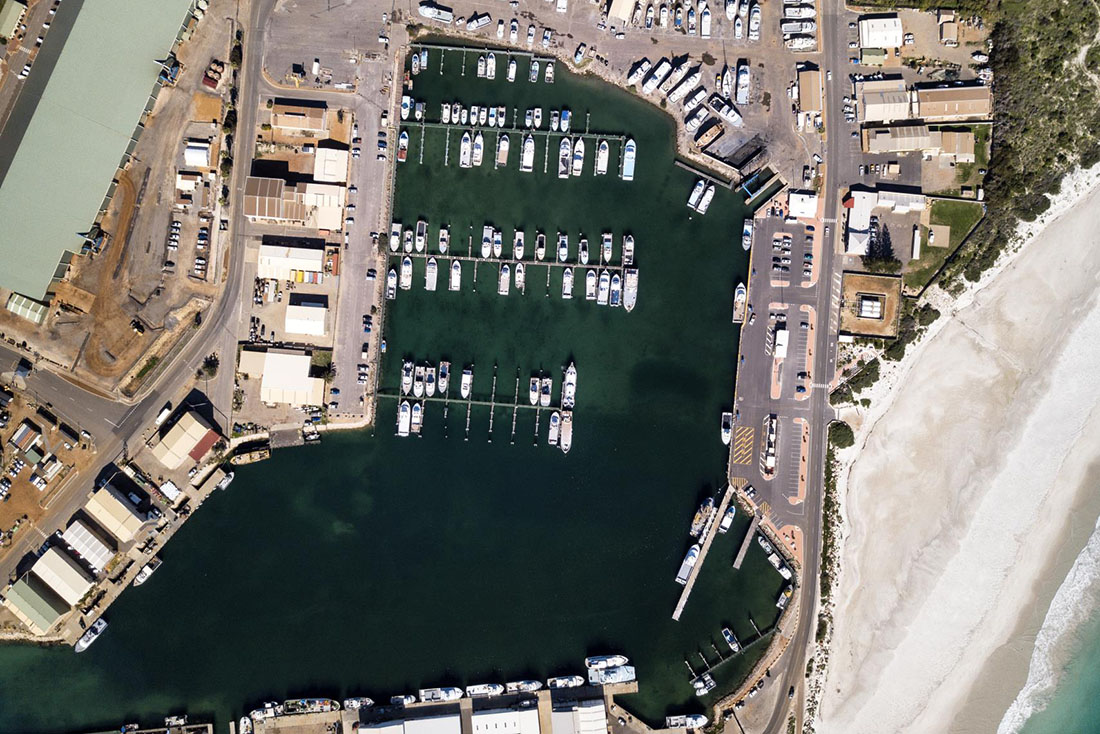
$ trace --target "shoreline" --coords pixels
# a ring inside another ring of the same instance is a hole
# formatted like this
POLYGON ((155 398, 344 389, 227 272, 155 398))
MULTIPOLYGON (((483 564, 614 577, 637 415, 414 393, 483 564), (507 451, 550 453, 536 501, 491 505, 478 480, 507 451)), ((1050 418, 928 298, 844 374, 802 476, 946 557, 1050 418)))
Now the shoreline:
MULTIPOLYGON (((1014 560, 999 581, 961 573, 965 552, 981 553, 965 544, 996 514, 985 505, 998 497, 988 484, 1006 467, 1004 449, 1025 407, 1034 413, 1051 390, 1047 362, 1074 339, 1083 293, 1091 309, 1097 296, 1095 284, 1079 271, 1095 272, 1088 262, 1068 264, 1069 255, 1060 258, 1061 243, 1088 237, 1086 199, 1100 199, 1100 167, 1066 176, 1061 194, 1041 220, 1019 225, 1017 241, 996 266, 954 300, 937 289, 927 299, 945 313, 899 363, 882 362, 883 378, 859 396, 872 398, 870 410, 846 409, 841 413, 855 428, 860 457, 851 449, 838 452, 838 494, 843 497, 840 556, 844 569, 833 599, 837 619, 828 645, 831 662, 816 687, 830 689, 820 714, 830 730, 864 731, 865 717, 905 728, 917 720, 931 730, 947 730, 967 719, 969 729, 989 721, 995 726, 1024 683, 1031 646, 1010 665, 995 654, 1001 646, 1038 624, 1032 609, 1039 603, 1045 609, 1066 574, 1057 575, 1049 593, 1028 593, 1042 579, 1049 581, 1059 551, 1070 551, 1050 526, 1068 526, 1071 511, 1080 505, 1080 492, 1061 490, 1042 497, 1043 527, 1022 528, 1029 552, 1014 560), (939 640, 917 639, 938 612, 932 599, 954 600, 984 592, 985 607, 962 610, 962 628, 974 612, 982 619, 958 645, 966 645, 967 660, 942 650, 953 661, 919 660, 957 630, 936 633, 939 640), (909 685, 886 704, 860 692, 860 680, 909 664, 909 685), (916 521, 918 528, 900 527, 882 506, 901 514, 912 501, 941 510, 916 521), (1000 676, 1003 690, 990 697, 991 682, 984 679, 980 696, 960 715, 962 694, 972 689, 979 674, 1000 676), (1071 287, 1039 291, 1043 277, 1059 267, 1074 269, 1061 281, 1085 280, 1071 287), (1019 364, 1014 349, 1000 349, 998 342, 1024 341, 1034 331, 1032 343, 1016 346, 1030 349, 1034 364, 1019 364), (870 523, 896 530, 884 547, 864 548, 885 538, 881 528, 873 537, 867 530, 870 523), (937 473, 951 467, 931 491, 913 478, 937 473), (974 360, 954 359, 960 352, 943 352, 951 344, 973 352, 974 360), (1076 226, 1079 231, 1073 239, 1041 235, 1076 226), (1038 296, 1042 303, 1022 314, 1019 303, 1038 296), (933 380, 920 373, 921 366, 948 376, 933 380), (857 560, 861 551, 888 559, 872 558, 866 567, 857 560), (991 364, 975 373, 973 365, 983 358, 991 364), (1011 284, 1022 279, 1026 285, 1006 294, 1011 284), (949 423, 965 424, 971 420, 969 433, 949 423), (914 464, 934 468, 914 474, 914 464), (958 388, 956 401, 942 399, 958 388), (1065 311, 1051 306, 1061 297, 1065 311), (881 465, 889 453, 895 466, 881 465), (873 485, 861 496, 863 480, 873 485), (892 390, 904 378, 906 389, 892 390), (884 481, 901 474, 903 482, 884 481), (980 389, 993 393, 983 401, 980 389), (963 410, 944 411, 942 404, 963 410)), ((1087 538, 1078 538, 1072 556, 1060 564, 1067 569, 1087 538)), ((1075 247, 1072 255, 1086 261, 1091 256, 1075 247)))

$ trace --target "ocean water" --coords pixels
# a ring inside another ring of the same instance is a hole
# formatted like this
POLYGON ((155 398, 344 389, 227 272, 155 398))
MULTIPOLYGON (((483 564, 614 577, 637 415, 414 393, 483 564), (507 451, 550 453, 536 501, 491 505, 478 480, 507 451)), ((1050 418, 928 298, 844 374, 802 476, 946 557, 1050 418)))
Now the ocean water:
POLYGON ((722 189, 706 217, 691 214, 684 204, 695 178, 673 165, 672 122, 633 95, 559 70, 554 85, 465 80, 449 86, 425 73, 416 79, 416 95, 459 95, 468 102, 567 104, 594 129, 632 134, 639 143, 638 175, 633 185, 608 177, 586 176, 559 183, 555 174, 522 176, 516 170, 518 139, 509 170, 442 168, 439 133, 422 166, 412 154, 398 174, 397 217, 408 223, 427 216, 433 245, 439 222, 450 221, 456 247, 462 226, 479 234, 482 221, 495 220, 511 245, 511 227, 568 229, 574 246, 582 228, 595 244, 602 228, 635 234, 640 275, 638 306, 632 313, 560 297, 560 272, 531 266, 526 295, 497 296, 495 267, 465 273, 463 292, 425 292, 421 262, 412 288, 390 305, 384 329, 388 345, 377 425, 370 431, 328 435, 320 445, 278 451, 269 461, 239 469, 234 484, 201 507, 162 552, 164 566, 140 588, 127 591, 109 611, 110 630, 86 653, 14 645, 0 648, 0 732, 57 732, 106 727, 183 711, 225 722, 263 701, 302 694, 387 697, 428 685, 488 682, 578 672, 586 654, 621 650, 636 663, 641 689, 623 705, 655 724, 667 713, 701 711, 688 671, 719 660, 724 625, 744 641, 762 640, 715 671, 720 690, 737 684, 764 650, 783 582, 755 542, 740 571, 730 567, 749 520, 743 515, 714 543, 681 621, 670 620, 681 589, 673 580, 690 540, 686 532, 701 497, 724 486, 727 451, 719 439, 719 416, 733 395, 738 329, 731 323, 732 291, 748 265, 739 241, 744 208, 740 194, 722 189), (511 407, 496 407, 490 443, 489 407, 472 409, 468 441, 464 406, 430 404, 421 438, 394 436, 395 394, 402 357, 453 361, 455 395, 462 364, 475 364, 475 394, 488 398, 496 365, 498 400, 511 404, 518 376, 522 403, 531 371, 546 370, 559 393, 562 364, 575 360, 579 379, 573 449, 567 456, 546 444, 546 415, 520 411, 513 442, 511 407))

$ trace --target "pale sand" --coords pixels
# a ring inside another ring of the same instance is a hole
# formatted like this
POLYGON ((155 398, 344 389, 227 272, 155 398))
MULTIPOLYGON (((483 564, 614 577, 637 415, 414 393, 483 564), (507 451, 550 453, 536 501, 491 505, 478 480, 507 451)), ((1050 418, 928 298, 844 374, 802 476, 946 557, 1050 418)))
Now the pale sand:
POLYGON ((877 393, 856 441, 863 445, 843 494, 847 527, 835 613, 836 622, 818 732, 892 732, 993 731, 1026 678, 1034 631, 1064 574, 1053 576, 1050 569, 1076 554, 1088 537, 1063 535, 1089 464, 1100 456, 1100 415, 1094 368, 1100 358, 1100 310, 1096 302, 1100 255, 1100 193, 1096 169, 1073 179, 1079 190, 1064 194, 1062 209, 1069 208, 995 274, 959 301, 954 318, 944 318, 877 393))

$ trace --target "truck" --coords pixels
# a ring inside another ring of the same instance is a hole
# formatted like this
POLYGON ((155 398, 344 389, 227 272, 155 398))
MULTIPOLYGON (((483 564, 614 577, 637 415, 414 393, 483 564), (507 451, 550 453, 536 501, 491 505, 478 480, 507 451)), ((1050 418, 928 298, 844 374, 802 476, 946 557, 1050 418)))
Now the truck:
POLYGON ((160 428, 172 413, 172 408, 171 403, 167 403, 157 416, 154 422, 154 426, 160 428))

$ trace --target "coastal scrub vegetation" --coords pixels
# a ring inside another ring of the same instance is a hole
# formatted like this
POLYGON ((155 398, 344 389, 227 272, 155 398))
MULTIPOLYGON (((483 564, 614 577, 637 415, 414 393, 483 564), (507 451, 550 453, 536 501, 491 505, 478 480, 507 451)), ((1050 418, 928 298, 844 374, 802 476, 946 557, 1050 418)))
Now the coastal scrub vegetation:
POLYGON ((851 447, 855 441, 854 433, 850 425, 844 421, 836 421, 829 425, 829 440, 832 445, 841 449, 851 447))

